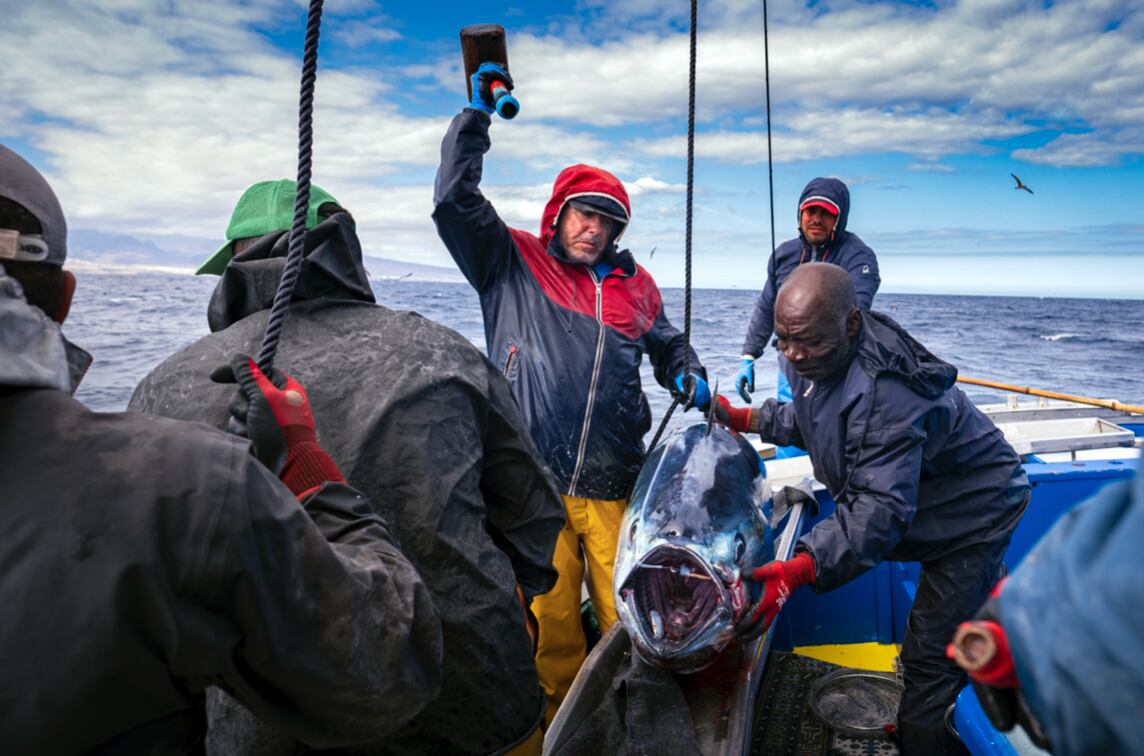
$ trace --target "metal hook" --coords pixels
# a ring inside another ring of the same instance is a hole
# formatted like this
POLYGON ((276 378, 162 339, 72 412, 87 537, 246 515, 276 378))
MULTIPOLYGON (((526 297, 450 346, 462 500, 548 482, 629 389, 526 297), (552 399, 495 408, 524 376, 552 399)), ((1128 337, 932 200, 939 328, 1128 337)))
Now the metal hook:
POLYGON ((707 424, 706 435, 710 435, 712 431, 716 415, 715 409, 719 395, 718 384, 718 379, 715 379, 707 412, 707 424))

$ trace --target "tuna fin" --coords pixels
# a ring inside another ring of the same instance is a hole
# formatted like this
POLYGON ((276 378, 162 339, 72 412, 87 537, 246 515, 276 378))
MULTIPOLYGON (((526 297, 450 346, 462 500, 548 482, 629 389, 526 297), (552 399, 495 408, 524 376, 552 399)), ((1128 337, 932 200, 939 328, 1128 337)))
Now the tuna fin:
POLYGON ((716 416, 715 409, 719 394, 718 391, 718 381, 716 378, 710 395, 709 406, 707 412, 707 427, 705 435, 710 436, 716 416))

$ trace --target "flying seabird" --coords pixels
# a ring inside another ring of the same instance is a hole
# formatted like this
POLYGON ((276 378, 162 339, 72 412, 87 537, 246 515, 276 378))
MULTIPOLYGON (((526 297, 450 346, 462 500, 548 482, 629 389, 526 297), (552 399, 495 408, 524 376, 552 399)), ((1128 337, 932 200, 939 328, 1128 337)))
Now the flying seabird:
POLYGON ((1031 194, 1033 194, 1033 190, 1026 185, 1022 183, 1020 179, 1015 174, 1011 173, 1012 178, 1015 180, 1017 185, 1014 188, 1014 190, 1018 190, 1022 189, 1026 191, 1031 194))

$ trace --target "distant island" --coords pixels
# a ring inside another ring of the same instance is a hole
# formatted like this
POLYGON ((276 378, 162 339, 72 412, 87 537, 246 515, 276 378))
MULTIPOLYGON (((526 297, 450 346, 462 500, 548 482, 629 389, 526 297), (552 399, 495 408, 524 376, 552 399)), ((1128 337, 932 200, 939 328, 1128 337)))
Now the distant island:
MULTIPOLYGON (((158 272, 190 275, 219 243, 190 236, 152 236, 117 234, 75 228, 69 234, 69 267, 78 270, 117 272, 158 272)), ((465 282, 464 277, 457 268, 414 263, 366 255, 364 262, 369 277, 374 280, 403 280, 433 282, 465 282)))

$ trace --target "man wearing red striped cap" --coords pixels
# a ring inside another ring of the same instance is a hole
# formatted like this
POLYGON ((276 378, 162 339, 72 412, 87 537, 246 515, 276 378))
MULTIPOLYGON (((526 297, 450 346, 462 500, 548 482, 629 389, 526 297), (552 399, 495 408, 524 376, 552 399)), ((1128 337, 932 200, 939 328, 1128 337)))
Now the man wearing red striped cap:
MULTIPOLYGON (((743 400, 750 403, 754 385, 754 363, 761 355, 773 332, 775 300, 780 286, 799 265, 809 262, 824 262, 837 265, 848 271, 855 287, 858 305, 862 310, 869 310, 880 282, 877 260, 872 249, 846 228, 850 206, 848 186, 839 179, 818 177, 811 180, 802 191, 798 205, 798 237, 780 244, 771 255, 767 269, 768 278, 754 309, 744 344, 740 369, 735 383, 743 400)), ((780 355, 779 399, 790 401, 789 384, 783 372, 785 368, 780 355)))

